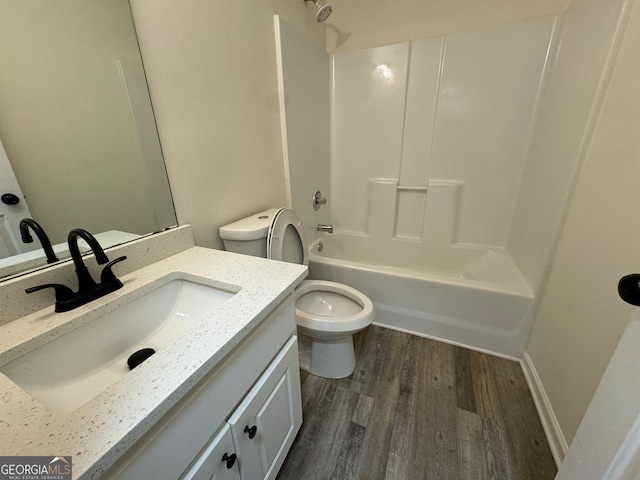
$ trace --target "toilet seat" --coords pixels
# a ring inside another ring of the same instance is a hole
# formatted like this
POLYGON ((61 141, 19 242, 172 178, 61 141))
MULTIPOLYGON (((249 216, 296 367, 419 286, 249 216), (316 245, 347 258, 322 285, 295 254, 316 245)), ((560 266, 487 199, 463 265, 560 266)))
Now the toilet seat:
POLYGON ((346 285, 328 281, 316 280, 304 280, 296 290, 296 322, 298 326, 308 329, 345 335, 350 335, 370 325, 375 317, 375 311, 372 302, 367 296, 355 289, 346 285), (300 299, 306 295, 316 292, 320 294, 327 292, 344 297, 348 301, 352 301, 360 307, 356 311, 347 315, 327 315, 326 313, 310 312, 300 305, 300 299))
POLYGON ((304 227, 301 220, 293 210, 282 208, 275 214, 268 231, 267 240, 267 258, 293 263, 308 265, 308 252, 304 227))

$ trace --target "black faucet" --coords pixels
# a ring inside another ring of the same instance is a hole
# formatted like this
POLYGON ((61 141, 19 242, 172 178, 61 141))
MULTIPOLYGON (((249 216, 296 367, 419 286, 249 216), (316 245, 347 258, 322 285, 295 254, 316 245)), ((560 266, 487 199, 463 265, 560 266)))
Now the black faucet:
POLYGON ((104 252, 101 246, 95 237, 87 231, 82 229, 77 228, 70 231, 68 235, 68 244, 71 257, 74 263, 78 280, 78 294, 82 295, 96 290, 97 284, 93 279, 83 261, 81 253, 78 246, 78 237, 83 238, 90 247, 94 254, 98 264, 102 265, 110 261, 104 252))
POLYGON ((113 265, 126 259, 125 255, 110 262, 99 243, 92 234, 83 229, 77 228, 70 231, 68 235, 69 250, 74 263, 78 280, 78 291, 74 292, 69 287, 59 284, 46 284, 26 289, 26 294, 48 288, 54 288, 56 295, 55 312, 65 312, 86 304, 93 300, 101 297, 121 288, 123 284, 115 275, 112 270, 113 265), (78 237, 83 238, 89 245, 93 251, 98 264, 107 264, 101 272, 100 283, 95 282, 83 261, 81 253, 78 247, 78 237))
POLYGON ((33 243, 33 238, 29 232, 29 227, 34 231, 40 242, 47 258, 47 263, 50 264, 60 260, 56 257, 50 241, 43 228, 34 220, 30 218, 25 218, 20 221, 19 226, 21 236, 23 243, 33 243))

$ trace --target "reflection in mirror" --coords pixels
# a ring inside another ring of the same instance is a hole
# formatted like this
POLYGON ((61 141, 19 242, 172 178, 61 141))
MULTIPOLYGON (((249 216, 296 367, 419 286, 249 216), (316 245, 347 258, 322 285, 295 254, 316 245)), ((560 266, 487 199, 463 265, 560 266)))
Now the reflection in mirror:
POLYGON ((71 0, 0 0, 0 63, 3 67, 0 77, 0 200, 0 277, 47 264, 40 242, 23 243, 17 228, 21 219, 32 218, 46 230, 58 258, 67 258, 66 237, 71 229, 79 227, 93 232, 105 248, 177 224, 128 0, 94 0, 82 2, 71 0))

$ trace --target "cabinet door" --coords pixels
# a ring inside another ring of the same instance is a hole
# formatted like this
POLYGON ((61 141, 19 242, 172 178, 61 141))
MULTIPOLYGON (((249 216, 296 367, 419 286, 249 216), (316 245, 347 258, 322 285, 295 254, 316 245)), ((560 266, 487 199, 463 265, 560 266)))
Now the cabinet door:
POLYGON ((240 480, 237 458, 229 425, 225 424, 220 432, 209 445, 193 466, 186 474, 182 480, 240 480))
POLYGON ((275 477, 302 423, 302 413, 298 362, 297 339, 294 335, 283 348, 228 421, 230 425, 238 457, 241 476, 243 480, 271 479, 275 477))

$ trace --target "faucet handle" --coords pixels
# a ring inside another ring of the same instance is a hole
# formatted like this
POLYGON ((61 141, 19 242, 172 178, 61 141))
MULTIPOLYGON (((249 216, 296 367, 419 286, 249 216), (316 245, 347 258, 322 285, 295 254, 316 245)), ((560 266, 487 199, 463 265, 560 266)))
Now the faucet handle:
POLYGON ((125 256, 121 256, 109 262, 103 269, 101 273, 101 284, 118 284, 122 287, 122 284, 118 278, 115 275, 112 270, 113 265, 128 258, 125 256))
POLYGON ((321 205, 325 205, 327 203, 327 199, 323 197, 320 191, 316 191, 313 197, 312 198, 312 204, 313 208, 315 211, 319 210, 319 209, 321 205))
POLYGON ((41 285, 28 288, 24 291, 28 294, 45 289, 49 288, 53 288, 55 290, 56 302, 64 302, 72 299, 75 295, 72 289, 64 285, 60 284, 45 284, 41 285))

